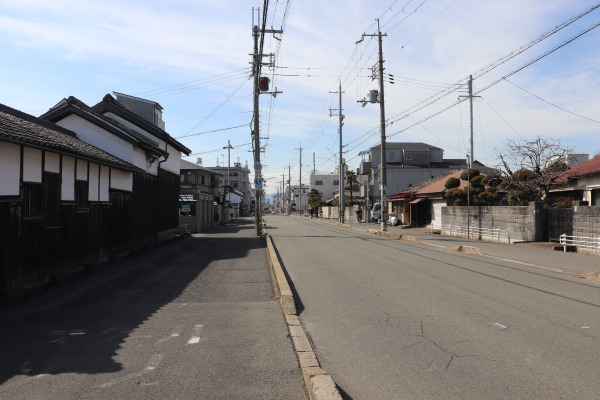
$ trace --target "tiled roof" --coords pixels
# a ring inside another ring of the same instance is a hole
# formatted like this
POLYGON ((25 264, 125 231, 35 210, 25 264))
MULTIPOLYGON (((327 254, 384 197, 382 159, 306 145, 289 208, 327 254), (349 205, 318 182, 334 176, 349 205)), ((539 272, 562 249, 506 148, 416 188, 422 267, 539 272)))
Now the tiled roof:
POLYGON ((57 122, 69 115, 75 114, 108 131, 126 141, 158 155, 166 156, 168 153, 159 147, 159 142, 148 138, 136 131, 119 122, 105 116, 95 111, 77 98, 72 96, 67 99, 64 99, 40 117, 53 122, 57 122))
POLYGON ((467 182, 459 179, 461 175, 464 170, 460 170, 458 171, 450 172, 446 174, 441 175, 423 183, 421 188, 419 185, 412 190, 417 192, 418 195, 437 194, 444 192, 446 190, 445 185, 446 181, 450 178, 456 178, 460 180, 460 183, 460 188, 463 188, 467 186, 467 182))
POLYGON ((140 169, 98 148, 78 139, 75 133, 50 122, 0 104, 0 140, 68 155, 121 169, 132 171, 141 171, 140 169))
POLYGON ((179 151, 187 155, 191 154, 191 150, 172 137, 164 130, 146 120, 126 107, 109 94, 107 94, 100 103, 93 106, 92 109, 97 112, 102 114, 108 111, 114 112, 134 124, 157 137, 168 142, 168 143, 179 151))
POLYGON ((213 170, 191 162, 181 159, 180 162, 180 169, 183 170, 200 170, 208 172, 217 175, 224 175, 220 172, 218 172, 213 170))
POLYGON ((554 183, 565 183, 569 180, 590 175, 600 174, 600 155, 586 162, 568 170, 561 176, 554 181, 554 183))
MULTIPOLYGON (((438 150, 442 150, 441 148, 421 142, 386 142, 386 149, 398 149, 400 148, 409 151, 419 151, 438 150)), ((371 147, 371 149, 379 149, 381 145, 379 143, 378 145, 371 147)))

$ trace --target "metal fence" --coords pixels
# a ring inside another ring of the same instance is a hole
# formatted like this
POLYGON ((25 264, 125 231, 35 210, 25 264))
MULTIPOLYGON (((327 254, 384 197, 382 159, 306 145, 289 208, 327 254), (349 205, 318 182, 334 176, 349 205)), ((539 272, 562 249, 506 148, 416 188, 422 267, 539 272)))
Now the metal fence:
POLYGON ((587 237, 575 236, 564 234, 560 234, 560 244, 562 245, 565 252, 567 251, 567 247, 572 246, 579 247, 587 249, 600 250, 600 237, 587 237))
POLYGON ((431 233, 435 230, 440 230, 441 232, 450 236, 465 236, 470 239, 484 240, 493 242, 497 241, 498 243, 503 242, 511 243, 511 230, 502 230, 498 228, 488 228, 472 226, 463 226, 443 224, 437 225, 431 224, 431 233))

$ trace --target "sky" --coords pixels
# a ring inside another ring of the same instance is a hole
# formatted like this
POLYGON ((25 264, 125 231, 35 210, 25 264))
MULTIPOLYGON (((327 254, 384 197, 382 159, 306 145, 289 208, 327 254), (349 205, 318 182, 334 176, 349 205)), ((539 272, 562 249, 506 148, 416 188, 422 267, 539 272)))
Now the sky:
MULTIPOLYGON (((270 90, 281 93, 260 95, 261 164, 267 194, 280 190, 283 176, 298 185, 302 163, 302 182, 306 184, 313 169, 320 173, 333 173, 339 160, 339 89, 341 85, 343 122, 342 139, 344 160, 350 169, 357 169, 362 158, 358 153, 380 144, 380 104, 359 102, 380 85, 371 78, 371 67, 378 62, 378 22, 381 33, 385 73, 393 75, 394 84, 384 81, 386 142, 423 142, 444 149, 444 157, 465 159, 470 147, 470 110, 466 82, 473 75, 473 119, 473 159, 495 167, 508 139, 527 140, 540 136, 559 142, 576 153, 599 154, 600 150, 600 32, 600 9, 594 10, 531 46, 532 42, 598 4, 589 0, 519 0, 485 1, 472 0, 270 1, 267 8, 267 28, 284 31, 264 36, 264 62, 261 74, 270 78, 270 90)), ((139 0, 5 0, 0 3, 0 44, 3 55, 0 64, 0 103, 37 116, 71 95, 91 106, 101 101, 104 95, 119 92, 158 102, 162 107, 167 132, 193 151, 185 159, 208 167, 239 162, 254 169, 251 141, 253 108, 251 66, 253 47, 252 25, 262 23, 264 1, 248 0, 139 0), (228 157, 227 144, 233 146, 228 157)))

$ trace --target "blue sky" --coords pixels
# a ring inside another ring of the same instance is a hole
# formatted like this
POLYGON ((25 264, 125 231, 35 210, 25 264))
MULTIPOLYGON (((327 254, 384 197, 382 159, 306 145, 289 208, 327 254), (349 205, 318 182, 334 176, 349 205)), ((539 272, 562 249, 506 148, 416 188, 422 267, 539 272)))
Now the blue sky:
MULTIPOLYGON (((363 35, 377 33, 376 19, 380 18, 386 72, 394 75, 396 83, 385 87, 386 112, 388 141, 420 141, 443 148, 445 158, 465 158, 469 145, 469 106, 464 102, 421 122, 457 101, 464 88, 406 116, 406 111, 451 85, 464 83, 466 78, 596 4, 592 1, 524 0, 484 1, 470 0, 269 1, 267 26, 285 30, 278 40, 269 34, 264 43, 265 53, 275 53, 275 70, 263 66, 263 74, 272 78, 271 86, 283 92, 276 97, 261 95, 261 135, 265 151, 262 157, 267 193, 275 193, 290 165, 293 183, 298 184, 299 150, 302 146, 302 182, 307 182, 315 158, 316 171, 333 172, 338 159, 338 121, 328 109, 338 107, 337 88, 342 81, 344 124, 344 157, 351 168, 359 167, 359 152, 379 143, 379 106, 371 103, 364 108, 357 102, 378 85, 370 79, 370 67, 377 61, 377 43, 371 36, 356 45, 363 35)), ((204 166, 227 165, 226 141, 232 142, 231 161, 252 164, 250 126, 252 115, 252 82, 250 78, 253 8, 263 7, 263 1, 170 1, 5 0, 0 3, 0 45, 2 49, 0 103, 38 116, 65 97, 74 96, 92 106, 106 94, 116 91, 160 102, 167 131, 193 151, 190 162, 201 156, 204 166)), ((497 154, 508 138, 547 136, 590 156, 600 153, 600 50, 600 27, 480 93, 474 105, 474 158, 490 166, 498 165, 497 154), (567 111, 562 110, 532 96, 515 85, 567 111)), ((476 92, 600 21, 600 8, 473 81, 476 92)))

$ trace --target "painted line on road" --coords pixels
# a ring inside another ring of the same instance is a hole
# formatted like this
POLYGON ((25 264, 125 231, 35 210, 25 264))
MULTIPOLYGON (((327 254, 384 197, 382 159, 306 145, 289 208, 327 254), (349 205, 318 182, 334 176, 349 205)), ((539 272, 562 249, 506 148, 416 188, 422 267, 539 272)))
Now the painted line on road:
POLYGON ((496 327, 502 330, 507 329, 508 327, 496 322, 491 325, 495 327, 496 327))
POLYGON ((134 372, 126 375, 122 377, 117 378, 100 385, 96 388, 108 388, 112 387, 117 384, 122 383, 129 380, 140 377, 146 373, 154 370, 158 368, 163 358, 163 355, 159 353, 154 353, 151 358, 142 371, 134 372))
POLYGON ((183 325, 178 325, 174 327, 172 333, 167 337, 162 338, 157 341, 156 344, 157 345, 165 342, 172 339, 180 336, 183 329, 183 325))
POLYGON ((195 325, 194 328, 194 336, 191 337, 187 342, 187 344, 196 344, 200 342, 200 334, 204 326, 202 325, 195 325))

